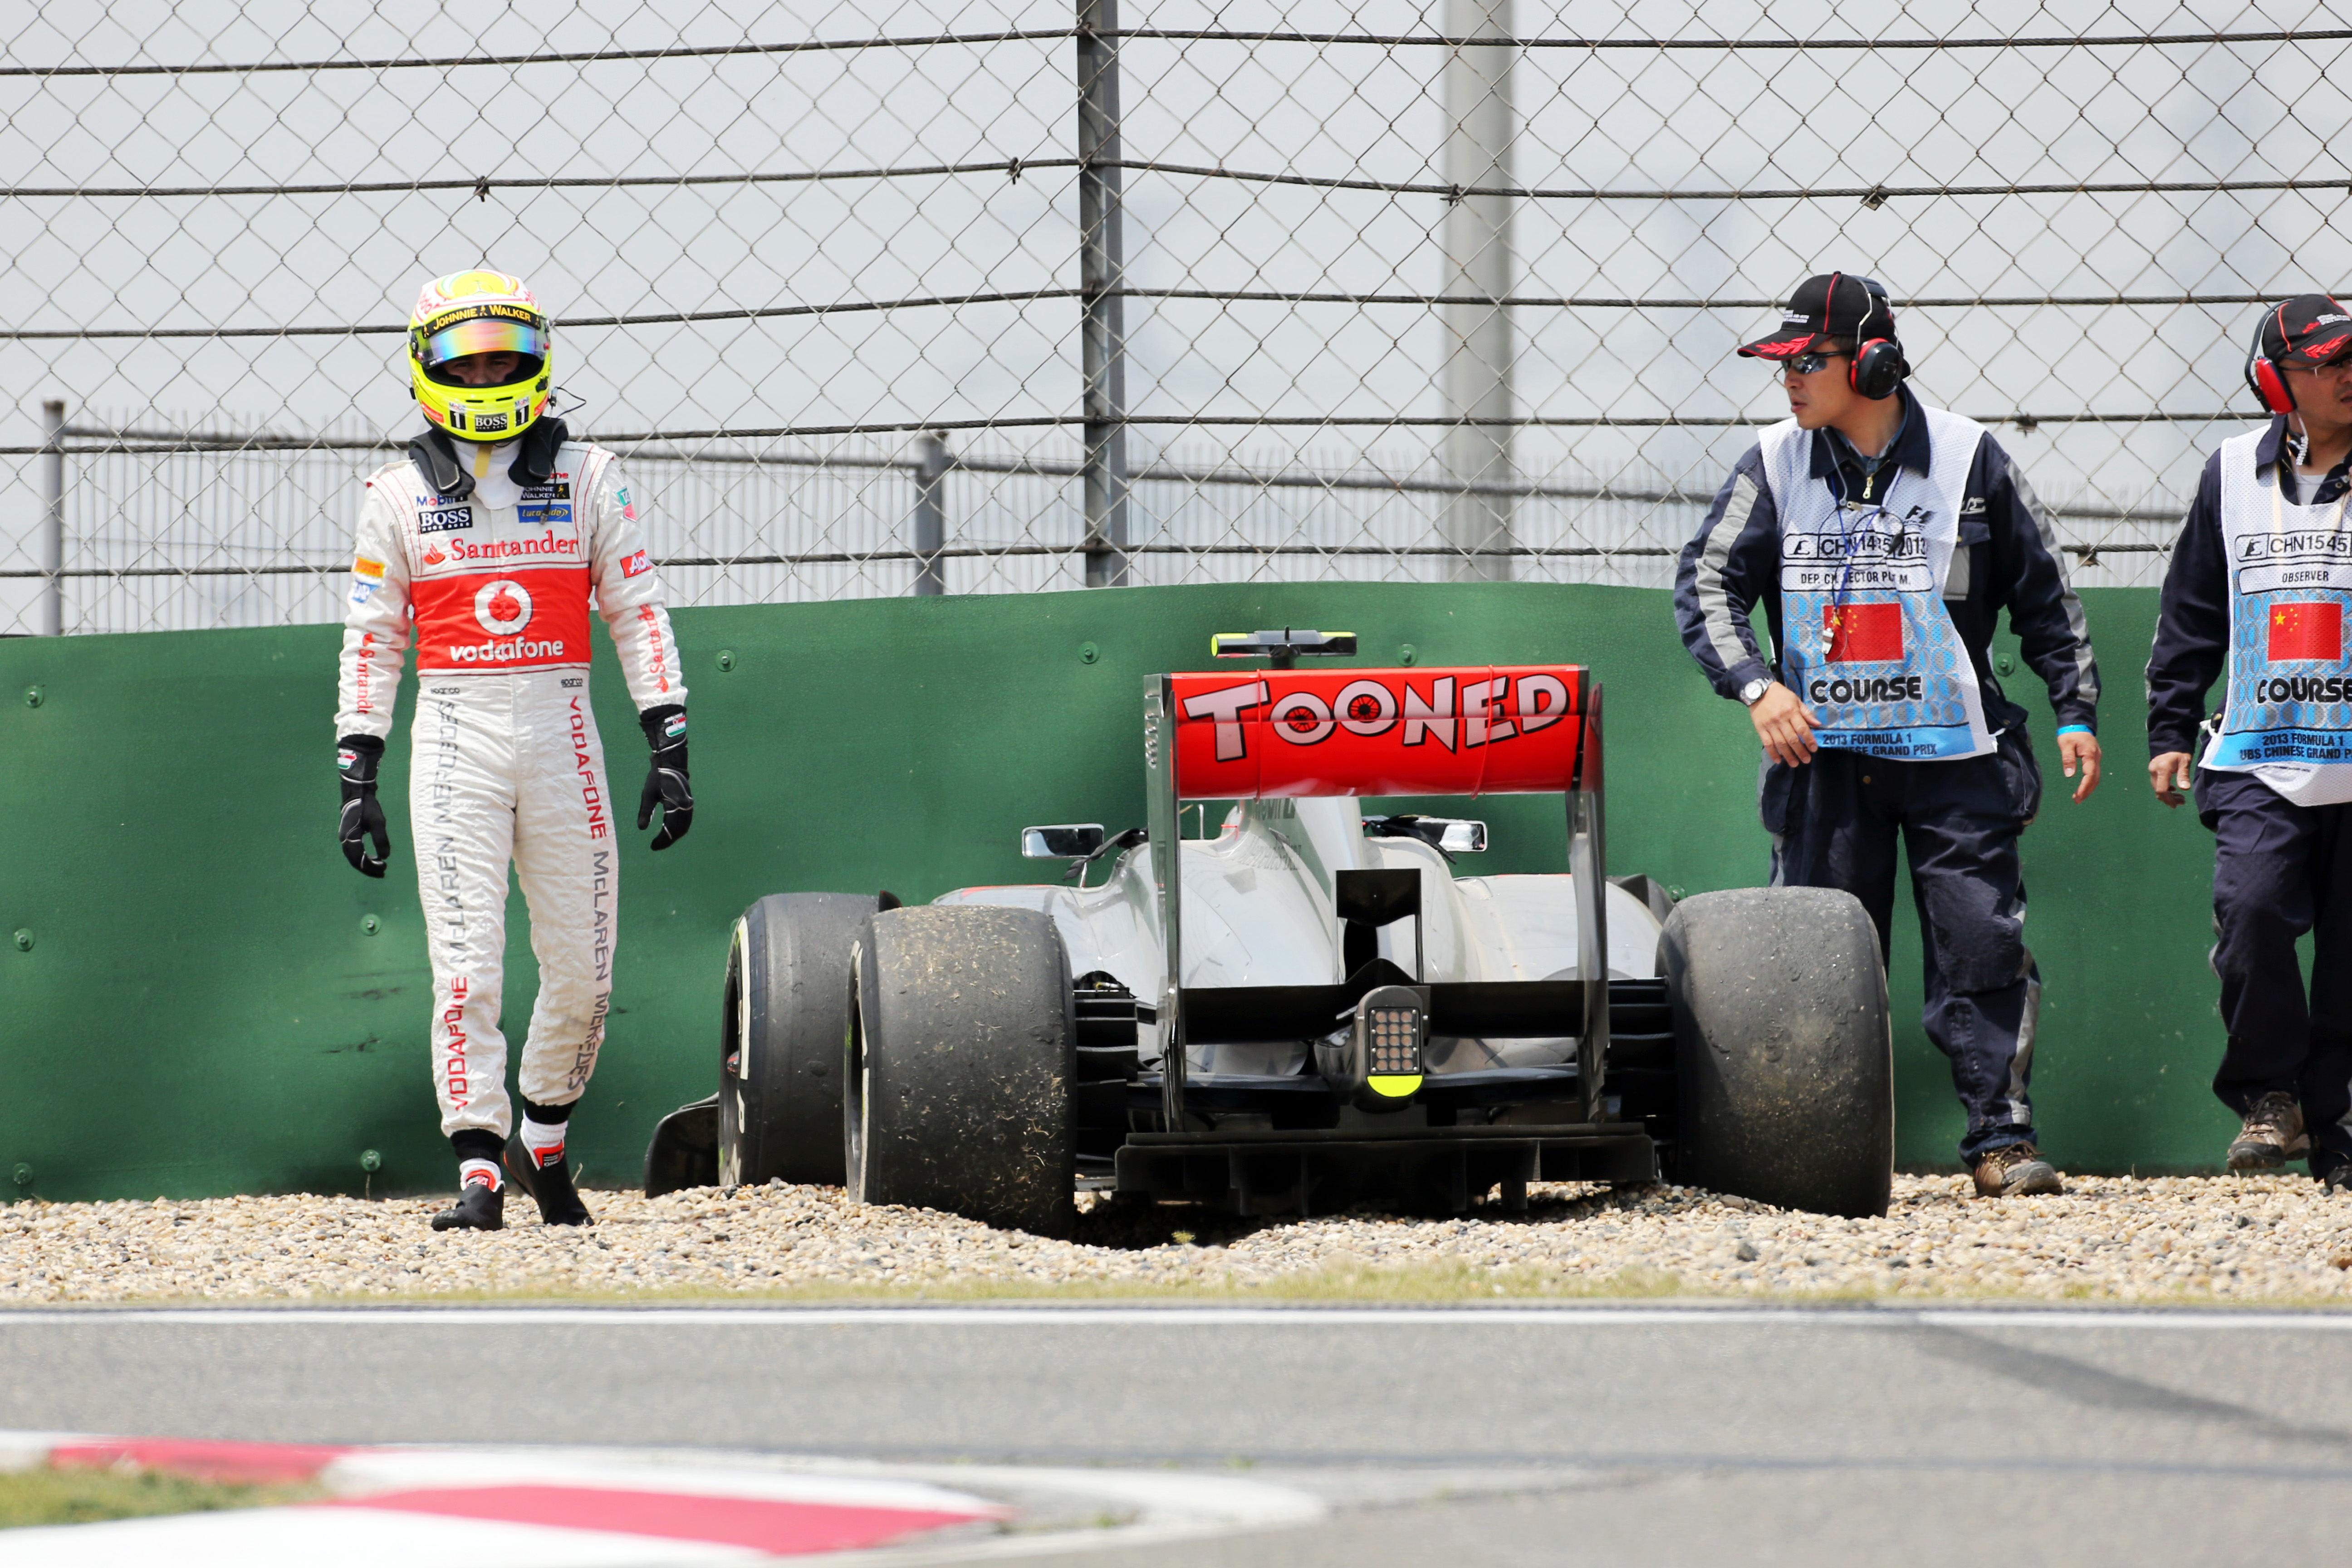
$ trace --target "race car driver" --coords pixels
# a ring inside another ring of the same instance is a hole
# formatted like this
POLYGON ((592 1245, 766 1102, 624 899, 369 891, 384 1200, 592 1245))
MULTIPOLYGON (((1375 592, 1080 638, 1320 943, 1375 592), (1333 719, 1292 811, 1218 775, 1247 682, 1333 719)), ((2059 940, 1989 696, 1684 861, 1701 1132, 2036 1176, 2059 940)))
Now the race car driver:
POLYGON ((431 1032, 434 1084, 459 1170, 459 1198, 432 1227, 495 1230, 503 1225, 505 1171, 534 1199, 546 1224, 591 1225, 564 1154, 567 1123, 591 1077, 604 1034, 615 949, 618 851, 603 754, 588 694, 591 602, 607 624, 654 759, 636 816, 641 830, 660 812, 656 851, 683 837, 692 822, 683 684, 660 580, 645 549, 629 490, 609 450, 573 441, 549 411, 552 342, 548 320, 519 278, 476 269, 437 279, 424 287, 407 332, 412 385, 429 428, 367 481, 352 568, 336 713, 343 853, 362 874, 383 877, 390 841, 374 791, 406 647, 415 643, 420 687, 411 752, 411 817, 434 984, 431 1032), (509 863, 526 898, 541 984, 519 1069, 523 1118, 513 1127, 500 1019, 509 863))
POLYGON ((2081 604, 2070 588, 2047 513, 2009 455, 1980 425, 1923 404, 1904 386, 1909 372, 1885 289, 1853 274, 1831 273, 1801 283, 1777 329, 1737 351, 1772 365, 1791 411, 1741 458, 1680 560, 1675 603, 1683 639, 1719 695, 1745 702, 1766 754, 1759 806, 1772 840, 1772 884, 1843 889, 1860 898, 1877 928, 1883 960, 1890 939, 1898 831, 1906 847, 1925 955, 1926 1033, 1948 1058, 1967 1121, 1958 1152, 1984 1197, 2060 1192, 2063 1183, 2038 1149, 2029 1092, 2042 982, 2025 942, 2019 837, 2038 811, 2042 784, 2020 706, 2005 696, 1991 668, 1989 644, 2003 607, 2055 710, 2057 748, 2080 803, 2098 784, 2097 674, 2081 604), (1769 666, 1759 652, 1748 615, 1761 602, 1777 651, 1769 666))
POLYGON ((2231 1171, 2264 1171, 2301 1157, 2331 1192, 2352 1190, 2352 660, 2344 637, 2345 607, 2352 599, 2352 537, 2344 525, 2352 493, 2352 312, 2328 294, 2303 293, 2261 310, 2243 372, 2270 420, 2222 442, 2207 462, 2167 573, 2147 677, 2150 784, 2160 801, 2177 808, 2192 780, 2199 819, 2216 837, 2211 965, 2219 978, 2226 1043, 2212 1090, 2242 1121, 2225 1158, 2231 1171), (2296 947, 2307 934, 2315 944, 2307 990, 2296 947), (2207 694, 2220 679, 2220 711, 2207 718, 2207 694))

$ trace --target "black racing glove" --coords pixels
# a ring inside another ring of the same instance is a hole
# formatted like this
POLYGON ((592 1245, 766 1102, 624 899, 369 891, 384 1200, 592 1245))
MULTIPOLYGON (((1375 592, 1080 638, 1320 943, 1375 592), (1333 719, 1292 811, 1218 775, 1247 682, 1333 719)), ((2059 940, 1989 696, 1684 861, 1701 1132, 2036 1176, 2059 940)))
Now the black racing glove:
POLYGON ((660 851, 686 836, 692 822, 693 801, 688 776, 686 710, 681 706, 670 703, 642 711, 639 719, 652 752, 651 766, 641 796, 636 826, 641 831, 650 825, 656 804, 662 808, 662 826, 651 843, 652 850, 660 851))
POLYGON ((377 774, 384 742, 376 737, 347 736, 337 741, 337 760, 342 799, 338 833, 345 857, 361 874, 380 879, 385 876, 390 846, 386 819, 377 798, 377 774), (373 837, 376 853, 370 857, 363 852, 363 838, 373 837))

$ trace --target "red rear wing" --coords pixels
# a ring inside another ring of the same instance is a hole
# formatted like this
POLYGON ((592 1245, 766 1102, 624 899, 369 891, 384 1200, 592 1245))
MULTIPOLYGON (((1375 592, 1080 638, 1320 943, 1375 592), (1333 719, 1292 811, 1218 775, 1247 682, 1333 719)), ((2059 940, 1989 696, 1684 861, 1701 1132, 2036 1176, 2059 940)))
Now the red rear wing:
POLYGON ((1576 787, 1589 687, 1584 668, 1564 665, 1179 674, 1170 676, 1176 729, 1176 796, 1186 799, 1477 795, 1564 792, 1576 787))

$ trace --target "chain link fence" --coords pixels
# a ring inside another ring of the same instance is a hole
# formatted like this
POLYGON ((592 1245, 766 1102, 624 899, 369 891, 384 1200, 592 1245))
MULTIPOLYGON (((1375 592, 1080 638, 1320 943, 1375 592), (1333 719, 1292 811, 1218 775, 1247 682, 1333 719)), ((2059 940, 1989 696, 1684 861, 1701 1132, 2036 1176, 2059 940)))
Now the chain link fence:
POLYGON ((10 0, 0 84, 6 312, 0 316, 0 632, 116 631, 336 620, 360 480, 422 426, 406 394, 402 326, 423 279, 482 264, 524 275, 558 319, 556 377, 572 426, 623 452, 677 601, 709 604, 1230 580, 1525 578, 1659 584, 1754 427, 1785 412, 1770 370, 1731 357, 1807 272, 1838 267, 1886 280, 1926 397, 1994 426, 2052 504, 2084 584, 2156 582, 2205 449, 2250 417, 2238 368, 2254 304, 2347 275, 2346 54, 2352 33, 2319 5, 1681 0, 1300 0, 1239 12, 1191 0, 1003 0, 872 7, 587 0, 564 7, 399 7, 268 0, 43 6, 10 0))

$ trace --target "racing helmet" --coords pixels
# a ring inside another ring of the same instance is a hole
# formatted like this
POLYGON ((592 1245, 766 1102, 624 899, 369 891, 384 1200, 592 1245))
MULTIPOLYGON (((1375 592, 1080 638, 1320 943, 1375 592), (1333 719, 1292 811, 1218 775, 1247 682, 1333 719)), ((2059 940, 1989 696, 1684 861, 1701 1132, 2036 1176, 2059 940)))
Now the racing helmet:
POLYGON ((474 269, 436 279, 425 285, 412 316, 407 334, 414 395, 429 422, 457 438, 501 443, 525 432, 548 408, 551 380, 551 329, 534 296, 520 278, 492 270, 474 269), (447 372, 448 362, 467 354, 514 352, 520 359, 511 379, 496 385, 468 386, 447 372))

